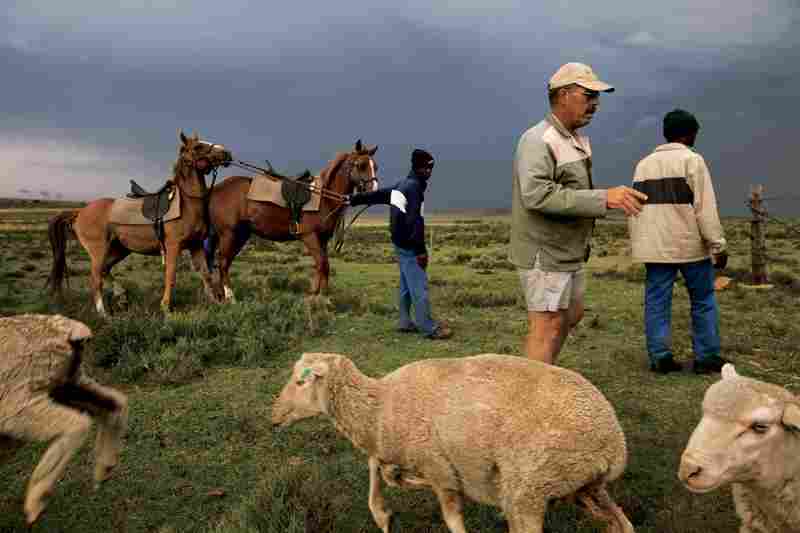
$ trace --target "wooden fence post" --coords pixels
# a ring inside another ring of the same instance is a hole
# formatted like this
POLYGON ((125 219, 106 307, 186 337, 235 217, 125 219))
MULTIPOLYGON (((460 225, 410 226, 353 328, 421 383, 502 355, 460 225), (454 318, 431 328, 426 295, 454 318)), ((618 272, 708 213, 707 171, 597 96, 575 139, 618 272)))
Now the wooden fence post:
POLYGON ((754 285, 767 284, 767 259, 764 223, 765 224, 767 218, 767 214, 762 204, 763 185, 751 186, 750 207, 752 215, 751 224, 751 247, 752 269, 752 282, 754 285))

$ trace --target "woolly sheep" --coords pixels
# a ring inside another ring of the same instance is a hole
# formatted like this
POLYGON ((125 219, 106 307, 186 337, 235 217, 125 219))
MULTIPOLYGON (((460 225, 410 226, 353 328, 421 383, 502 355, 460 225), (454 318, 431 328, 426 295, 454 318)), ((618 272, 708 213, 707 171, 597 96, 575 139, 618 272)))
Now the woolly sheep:
POLYGON ((28 484, 24 504, 27 523, 32 526, 46 507, 46 500, 63 474, 69 461, 88 436, 92 417, 99 421, 95 449, 95 488, 110 476, 111 471, 118 461, 122 437, 127 425, 127 398, 121 392, 99 385, 84 374, 81 368, 82 345, 91 337, 91 330, 83 323, 58 315, 21 315, 0 319, 0 445, 9 453, 26 442, 52 442, 33 472, 28 484))
POLYGON ((689 490, 696 493, 709 492, 731 483, 736 511, 742 522, 739 533, 800 533, 800 420, 800 401, 784 388, 738 375, 733 365, 727 363, 722 370, 722 379, 707 389, 703 403, 703 416, 691 437, 682 456, 678 476, 689 490))
POLYGON ((463 498, 500 507, 508 518, 511 533, 542 533, 548 501, 571 496, 597 517, 609 523, 608 532, 632 533, 634 528, 606 491, 606 483, 620 477, 626 465, 627 454, 624 435, 611 405, 597 389, 576 372, 517 357, 489 354, 457 359, 430 359, 409 364, 377 380, 364 376, 346 356, 335 354, 307 353, 294 365, 293 374, 273 406, 272 423, 283 426, 321 413, 331 418, 336 428, 368 455, 370 482, 368 504, 375 521, 384 533, 389 532, 391 511, 385 508, 378 473, 388 485, 415 488, 429 487, 437 495, 446 524, 452 533, 465 533, 462 515, 463 498))

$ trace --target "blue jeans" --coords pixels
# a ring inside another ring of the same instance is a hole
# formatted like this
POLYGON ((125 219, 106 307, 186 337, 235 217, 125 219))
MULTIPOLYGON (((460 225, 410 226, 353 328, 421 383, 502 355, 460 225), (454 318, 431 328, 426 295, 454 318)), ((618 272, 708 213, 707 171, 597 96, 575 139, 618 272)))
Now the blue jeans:
POLYGON ((419 266, 416 259, 416 253, 412 250, 401 248, 395 245, 395 250, 398 260, 400 272, 399 304, 400 316, 399 328, 408 328, 416 324, 417 329, 426 335, 431 335, 438 325, 432 320, 428 289, 428 280, 426 271, 419 266), (415 321, 411 321, 410 310, 413 303, 415 314, 415 321))
POLYGON ((672 264, 664 263, 646 263, 645 322, 648 355, 652 363, 672 357, 671 344, 671 313, 673 286, 678 271, 680 271, 686 283, 691 303, 692 345, 696 362, 720 356, 720 337, 718 311, 715 296, 713 267, 710 258, 697 262, 672 264))

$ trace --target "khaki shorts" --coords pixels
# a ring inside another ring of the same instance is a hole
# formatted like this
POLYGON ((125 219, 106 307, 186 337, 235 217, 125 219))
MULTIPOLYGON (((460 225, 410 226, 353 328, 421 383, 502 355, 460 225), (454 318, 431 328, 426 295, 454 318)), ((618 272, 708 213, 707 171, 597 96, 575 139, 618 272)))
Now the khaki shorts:
POLYGON ((544 271, 539 268, 538 264, 532 269, 518 269, 520 280, 528 311, 551 312, 568 309, 575 302, 582 302, 584 298, 585 286, 585 274, 583 270, 572 272, 564 272, 544 271))

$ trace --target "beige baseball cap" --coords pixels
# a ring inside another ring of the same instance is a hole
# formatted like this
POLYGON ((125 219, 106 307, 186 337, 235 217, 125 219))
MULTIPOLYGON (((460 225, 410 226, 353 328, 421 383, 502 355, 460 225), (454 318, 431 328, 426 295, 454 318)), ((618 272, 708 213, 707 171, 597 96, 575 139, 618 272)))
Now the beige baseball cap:
POLYGON ((592 69, 588 65, 573 62, 562 65, 549 80, 548 89, 552 90, 567 86, 572 84, 576 84, 590 90, 600 92, 613 92, 615 88, 599 79, 592 69))

